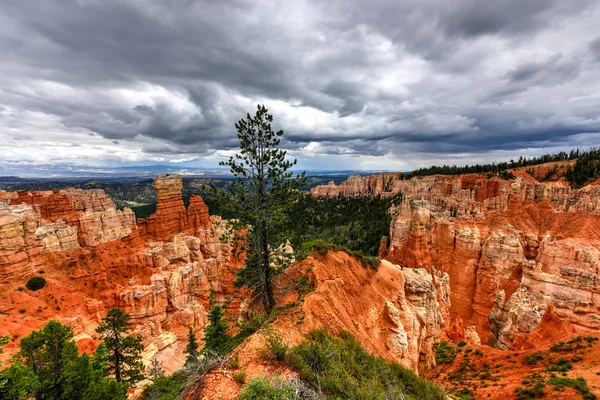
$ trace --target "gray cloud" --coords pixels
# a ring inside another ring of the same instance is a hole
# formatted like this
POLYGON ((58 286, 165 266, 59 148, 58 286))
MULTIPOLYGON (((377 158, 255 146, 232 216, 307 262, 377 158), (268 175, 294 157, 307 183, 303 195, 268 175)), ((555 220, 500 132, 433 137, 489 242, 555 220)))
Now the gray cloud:
POLYGON ((576 146, 583 133, 590 141, 600 129, 595 83, 600 77, 596 62, 600 60, 600 5, 594 0, 503 1, 374 0, 367 6, 358 0, 300 1, 287 2, 236 0, 221 1, 63 0, 7 0, 0 4, 0 138, 8 138, 0 154, 5 159, 89 158, 109 162, 163 161, 202 157, 221 159, 238 144, 233 123, 262 102, 275 114, 277 127, 287 130, 284 144, 300 158, 316 152, 342 158, 364 156, 398 161, 399 167, 420 154, 425 159, 494 157, 505 151, 576 146), (34 138, 47 137, 44 152, 34 138), (81 145, 76 153, 69 153, 69 144, 81 145))
POLYGON ((600 36, 590 42, 589 45, 592 55, 596 61, 600 61, 600 36))

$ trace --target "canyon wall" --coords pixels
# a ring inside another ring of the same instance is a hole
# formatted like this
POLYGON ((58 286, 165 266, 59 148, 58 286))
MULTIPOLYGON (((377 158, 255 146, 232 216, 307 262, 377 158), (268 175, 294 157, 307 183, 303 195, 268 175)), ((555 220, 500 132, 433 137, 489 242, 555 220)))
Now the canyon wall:
MULTIPOLYGON (((343 194, 354 195, 364 194, 366 185, 376 189, 367 193, 389 195, 402 193, 403 201, 392 208, 393 218, 390 229, 389 250, 381 252, 387 259, 404 267, 434 269, 447 273, 450 278, 451 315, 462 319, 465 325, 473 325, 482 340, 500 348, 511 348, 515 337, 536 330, 550 303, 555 317, 568 321, 579 330, 600 328, 600 310, 598 276, 600 240, 600 185, 592 184, 580 189, 573 189, 564 182, 538 182, 534 174, 515 169, 516 178, 509 180, 479 175, 444 176, 440 175, 413 178, 409 180, 396 179, 377 185, 372 184, 373 179, 383 182, 381 175, 372 176, 362 185, 354 180, 337 186, 343 194)), ((312 195, 328 195, 336 191, 330 185, 326 194, 322 187, 313 190, 312 195)))
POLYGON ((34 272, 36 268, 42 265, 39 256, 43 251, 62 251, 97 245, 129 236, 137 232, 134 213, 130 209, 116 210, 114 203, 100 190, 67 189, 52 191, 22 191, 10 193, 6 192, 0 193, 0 282, 7 282, 15 278, 22 278, 34 272))
MULTIPOLYGON (((208 208, 200 196, 191 196, 189 207, 185 208, 181 195, 182 181, 180 176, 160 176, 155 181, 158 197, 157 212, 137 225, 131 209, 116 210, 114 203, 100 190, 23 191, 0 194, 0 335, 10 333, 14 340, 7 346, 6 358, 18 348, 18 338, 42 326, 49 319, 57 319, 73 327, 80 348, 93 348, 98 338, 94 330, 109 308, 120 307, 131 315, 134 331, 142 336, 145 347, 144 358, 147 363, 154 356, 163 361, 165 370, 171 371, 181 366, 183 359, 182 353, 189 327, 200 335, 208 322, 206 315, 213 301, 222 301, 231 296, 239 263, 232 261, 230 244, 221 242, 220 238, 229 228, 228 223, 215 216, 209 216, 208 208), (46 288, 36 292, 23 289, 27 281, 33 275, 43 275, 47 282, 46 288)), ((229 309, 235 314, 239 309, 243 296, 236 296, 229 309)))

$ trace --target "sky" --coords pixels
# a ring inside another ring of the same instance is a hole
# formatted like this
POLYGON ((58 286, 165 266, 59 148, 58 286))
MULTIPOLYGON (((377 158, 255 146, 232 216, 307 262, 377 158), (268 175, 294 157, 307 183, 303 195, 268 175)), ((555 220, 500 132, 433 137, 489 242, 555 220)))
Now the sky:
POLYGON ((118 166, 174 163, 210 169, 237 151, 238 143, 234 123, 263 103, 274 116, 274 128, 285 130, 282 146, 306 169, 405 170, 430 165, 490 162, 600 144, 600 0, 369 0, 288 0, 284 1, 242 0, 1 0, 0 5, 0 163, 118 166))

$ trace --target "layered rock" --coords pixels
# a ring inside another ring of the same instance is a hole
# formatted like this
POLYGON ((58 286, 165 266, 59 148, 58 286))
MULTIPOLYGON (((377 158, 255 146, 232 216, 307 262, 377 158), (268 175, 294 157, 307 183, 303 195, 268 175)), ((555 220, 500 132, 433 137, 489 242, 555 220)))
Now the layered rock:
POLYGON ((382 173, 382 174, 366 176, 356 175, 351 176, 341 184, 337 185, 332 181, 327 185, 320 185, 312 188, 310 193, 314 196, 329 196, 334 197, 341 194, 346 196, 369 195, 383 194, 384 195, 393 193, 395 189, 394 184, 401 177, 402 173, 382 173))
POLYGON ((52 191, 21 191, 13 193, 2 193, 0 200, 0 281, 7 281, 14 277, 23 277, 33 272, 40 262, 37 257, 43 251, 61 251, 77 249, 81 246, 93 246, 126 237, 136 232, 135 218, 131 209, 116 210, 114 203, 100 190, 85 191, 78 189, 68 189, 52 191))
MULTIPOLYGON (((150 223, 164 223, 164 227, 156 227, 155 232, 166 240, 160 240, 144 231, 144 235, 138 235, 132 210, 118 211, 102 191, 65 190, 50 192, 34 192, 0 193, 0 277, 6 281, 0 294, 0 334, 19 332, 23 335, 42 326, 44 321, 54 318, 73 327, 80 347, 92 351, 96 343, 95 328, 110 307, 120 307, 131 315, 134 331, 142 336, 145 349, 143 355, 147 363, 156 356, 164 362, 164 368, 170 372, 182 366, 187 331, 191 327, 200 337, 208 321, 206 315, 213 301, 223 302, 226 296, 231 297, 239 263, 232 262, 230 244, 220 240, 229 227, 228 222, 208 215, 208 209, 200 196, 192 196, 189 208, 185 210, 181 197, 181 177, 157 178, 160 206, 150 223), (42 291, 34 292, 16 290, 18 286, 25 286, 28 277, 44 269, 47 286, 42 291)), ((233 316, 238 314, 243 296, 239 296, 228 307, 233 316)), ((7 356, 16 350, 11 343, 7 348, 7 356)))
POLYGON ((580 189, 573 189, 564 182, 538 182, 534 176, 546 176, 553 167, 539 166, 530 171, 512 170, 517 178, 509 180, 474 174, 455 176, 429 176, 403 180, 400 174, 385 183, 385 189, 369 183, 380 178, 378 174, 367 178, 355 177, 341 184, 313 189, 313 195, 403 194, 402 202, 394 207, 388 254, 381 254, 391 261, 410 268, 438 269, 450 276, 451 315, 461 318, 466 325, 473 325, 484 343, 489 340, 498 347, 509 348, 516 337, 534 331, 543 317, 546 308, 536 308, 537 317, 532 319, 523 299, 544 298, 544 304, 552 304, 555 315, 572 323, 579 329, 598 329, 600 320, 597 277, 600 234, 596 227, 600 225, 600 185, 592 184, 580 189), (507 303, 500 306, 495 301, 501 291, 507 303))
POLYGON ((301 325, 291 329, 286 325, 285 337, 289 338, 294 342, 300 341, 310 330, 317 328, 325 328, 336 334, 346 329, 357 337, 367 350, 399 362, 418 371, 425 371, 435 365, 433 344, 439 340, 441 331, 447 320, 447 310, 449 306, 449 280, 446 274, 437 275, 436 284, 431 274, 423 269, 403 269, 386 261, 382 261, 377 271, 364 268, 360 262, 343 252, 330 252, 326 255, 308 259, 315 282, 315 290, 307 294, 303 306, 304 318, 301 325), (294 336, 295 329, 299 329, 299 336, 294 336))
POLYGON ((210 224, 208 208, 200 196, 194 195, 190 198, 190 203, 187 211, 182 198, 182 192, 183 184, 181 176, 177 175, 165 175, 157 177, 154 181, 158 202, 156 208, 156 212, 146 219, 140 219, 138 222, 142 233, 159 240, 170 240, 175 234, 186 231, 193 232, 210 224))
POLYGON ((32 207, 27 205, 9 206, 4 203, 0 203, 0 282, 7 282, 22 278, 29 275, 39 267, 42 262, 40 254, 43 250, 41 241, 36 238, 36 231, 39 226, 39 216, 33 211, 32 207))

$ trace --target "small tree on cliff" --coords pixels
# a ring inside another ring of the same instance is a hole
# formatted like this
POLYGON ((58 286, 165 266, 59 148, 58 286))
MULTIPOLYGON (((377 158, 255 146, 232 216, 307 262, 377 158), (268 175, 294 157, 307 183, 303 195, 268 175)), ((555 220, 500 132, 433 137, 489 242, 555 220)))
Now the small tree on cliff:
POLYGON ((222 307, 219 305, 215 305, 210 310, 207 316, 210 323, 204 330, 204 339, 205 345, 202 351, 206 355, 210 356, 226 354, 232 350, 234 346, 232 337, 226 333, 229 329, 229 325, 223 320, 224 314, 222 307))
POLYGON ((109 373, 113 375, 117 382, 124 382, 132 384, 142 379, 143 375, 144 366, 142 362, 141 355, 143 348, 140 337, 126 336, 130 328, 129 322, 131 317, 118 308, 114 308, 109 310, 106 316, 96 330, 96 331, 102 335, 105 344, 108 351, 107 366, 109 373))
POLYGON ((255 115, 247 114, 246 119, 242 119, 236 123, 240 145, 240 152, 219 165, 228 166, 235 178, 227 191, 212 188, 220 194, 220 199, 226 209, 230 210, 237 220, 233 227, 237 231, 244 227, 248 229, 247 234, 241 239, 240 253, 245 254, 245 267, 238 271, 237 285, 249 287, 255 298, 260 300, 266 313, 270 313, 275 305, 275 296, 273 288, 273 277, 284 270, 287 263, 278 251, 286 241, 285 233, 288 211, 299 195, 298 189, 306 183, 305 172, 295 176, 291 169, 297 162, 286 160, 287 152, 279 148, 283 130, 273 131, 271 125, 273 117, 264 106, 258 105, 255 115))
POLYGON ((192 328, 190 328, 188 334, 188 342, 184 351, 187 355, 185 363, 186 367, 187 366, 195 364, 198 360, 199 351, 199 345, 196 337, 194 332, 192 328))

